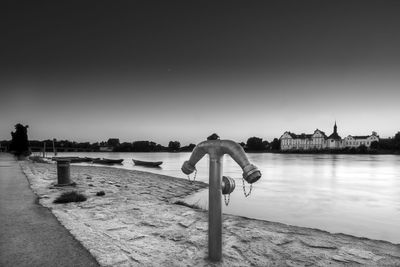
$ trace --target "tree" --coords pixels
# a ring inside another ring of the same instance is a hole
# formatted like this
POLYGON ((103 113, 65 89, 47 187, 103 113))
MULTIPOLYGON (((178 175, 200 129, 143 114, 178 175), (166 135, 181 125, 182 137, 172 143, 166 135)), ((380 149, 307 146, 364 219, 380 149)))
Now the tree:
POLYGON ((379 147, 379 142, 378 141, 375 141, 371 142, 370 148, 373 149, 378 149, 379 147))
POLYGON ((278 138, 274 138, 272 142, 271 143, 271 150, 277 151, 280 150, 280 140, 278 138))
POLYGON ((10 145, 11 141, 3 140, 4 141, 0 141, 0 152, 2 152, 7 151, 10 145))
POLYGON ((120 144, 116 149, 116 151, 121 152, 131 152, 132 150, 132 143, 126 142, 124 142, 120 144))
POLYGON ((215 133, 214 133, 206 138, 208 139, 206 140, 217 140, 221 138, 215 133))
POLYGON ((15 125, 15 132, 11 132, 12 140, 11 139, 10 150, 17 156, 25 156, 30 154, 29 149, 29 144, 27 132, 28 125, 24 126, 19 123, 15 125))
POLYGON ((363 143, 362 145, 361 145, 356 149, 357 153, 365 154, 366 153, 368 149, 367 148, 363 143))
POLYGON ((168 147, 170 151, 178 151, 180 147, 180 142, 178 141, 170 141, 168 147))
POLYGON ((192 144, 190 144, 187 146, 181 147, 179 151, 184 152, 190 152, 194 150, 192 149, 194 149, 196 145, 191 143, 192 144))
POLYGON ((264 146, 262 138, 254 137, 252 137, 247 140, 247 149, 253 151, 260 151, 265 150, 265 144, 264 146))
POLYGON ((107 145, 113 147, 119 146, 120 144, 120 142, 118 138, 109 138, 107 142, 107 145))
POLYGON ((154 142, 146 141, 136 141, 132 143, 132 151, 135 152, 148 152, 155 151, 156 144, 154 142))
POLYGON ((396 150, 400 150, 400 132, 397 132, 394 137, 393 139, 394 145, 394 147, 396 150))
POLYGON ((381 138, 380 140, 379 138, 379 148, 385 150, 393 150, 394 148, 394 139, 390 138, 386 139, 381 138))
POLYGON ((262 142, 265 149, 269 149, 270 147, 270 143, 266 140, 265 140, 262 142))

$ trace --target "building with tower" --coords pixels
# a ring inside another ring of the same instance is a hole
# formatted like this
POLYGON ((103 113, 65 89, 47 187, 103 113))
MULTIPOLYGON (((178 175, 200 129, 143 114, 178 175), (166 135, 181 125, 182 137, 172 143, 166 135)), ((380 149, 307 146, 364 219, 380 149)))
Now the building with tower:
POLYGON ((304 150, 312 150, 335 149, 342 149, 348 147, 358 147, 363 145, 369 148, 372 142, 379 141, 379 137, 376 132, 372 132, 372 135, 366 136, 352 136, 350 135, 343 139, 341 137, 338 133, 336 121, 335 122, 332 134, 328 136, 322 131, 318 129, 315 130, 313 134, 297 134, 286 131, 280 138, 280 147, 282 151, 295 150, 293 151, 304 150))
POLYGON ((331 149, 338 149, 342 148, 342 139, 338 133, 337 134, 337 129, 336 120, 333 128, 333 132, 327 139, 327 144, 326 148, 331 149))

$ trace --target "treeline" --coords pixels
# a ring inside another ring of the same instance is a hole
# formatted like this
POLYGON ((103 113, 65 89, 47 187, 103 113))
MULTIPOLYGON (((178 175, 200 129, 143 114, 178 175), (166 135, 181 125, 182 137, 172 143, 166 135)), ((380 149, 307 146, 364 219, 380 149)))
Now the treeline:
MULTIPOLYGON (((54 147, 59 151, 78 151, 82 150, 87 151, 102 151, 101 148, 106 148, 114 152, 177 152, 192 151, 195 146, 193 143, 187 146, 181 146, 180 142, 176 141, 170 141, 167 147, 156 143, 152 141, 144 141, 124 142, 120 143, 118 139, 113 138, 105 142, 97 142, 93 143, 87 142, 77 142, 65 140, 54 141, 54 147)), ((48 140, 39 141, 35 140, 30 141, 30 147, 41 148, 46 147, 46 151, 53 151, 53 140, 48 139, 48 140)))
MULTIPOLYGON (((66 140, 61 140, 57 141, 54 141, 54 146, 58 152, 63 151, 67 152, 74 151, 92 151, 96 152, 101 151, 101 147, 105 147, 110 149, 114 152, 181 152, 192 151, 196 144, 190 144, 186 146, 181 146, 180 142, 176 141, 170 141, 168 146, 163 146, 154 142, 150 141, 145 141, 125 142, 111 145, 107 142, 97 142, 93 143, 87 142, 77 142, 66 140)), ((36 140, 32 140, 28 141, 29 145, 28 146, 31 150, 36 151, 42 151, 44 147, 48 153, 53 151, 53 140, 48 139, 42 141, 36 140)), ((0 148, 2 148, 2 151, 12 151, 12 141, 4 140, 0 142, 0 148)))
POLYGON ((260 152, 279 151, 280 149, 280 141, 278 138, 274 138, 272 142, 268 142, 268 141, 258 137, 252 137, 248 139, 246 143, 243 142, 239 144, 244 148, 245 152, 260 152))
POLYGON ((373 149, 379 152, 380 153, 400 153, 400 132, 398 132, 391 138, 383 139, 383 138, 378 141, 380 142, 376 142, 376 141, 371 143, 371 149, 373 149))
MULTIPOLYGON (((61 140, 49 139, 40 141, 38 140, 32 140, 28 141, 30 150, 34 152, 41 151, 45 148, 47 152, 52 152, 54 147, 59 152, 84 151, 91 151, 95 152, 102 151, 125 152, 191 152, 196 145, 192 143, 183 147, 179 141, 170 141, 167 147, 152 141, 148 141, 120 142, 118 138, 111 138, 106 141, 90 143, 91 142, 77 142, 66 140, 61 140)), ((280 147, 280 141, 276 137, 271 143, 258 137, 250 137, 245 144, 245 142, 238 143, 244 148, 246 152, 258 152, 279 151, 280 147)), ((12 141, 0 141, 0 147, 4 150, 10 150, 12 141)), ((218 135, 214 133, 207 138, 207 140, 211 140, 220 139, 218 135)))
MULTIPOLYGON (((118 138, 111 138, 106 141, 93 143, 87 142, 77 142, 66 140, 54 140, 49 139, 41 141, 35 140, 28 141, 27 131, 28 127, 17 123, 15 132, 11 132, 12 140, 8 141, 0 141, 0 151, 16 151, 16 154, 26 154, 30 151, 41 151, 45 146, 47 151, 53 151, 53 146, 59 151, 103 151, 126 152, 191 152, 194 148, 196 144, 190 144, 182 147, 180 141, 170 141, 167 147, 152 141, 148 141, 120 142, 118 138)), ((338 150, 311 150, 306 153, 345 153, 353 154, 368 153, 387 154, 400 153, 400 132, 398 132, 391 138, 381 139, 377 142, 372 142, 371 147, 362 146, 355 148, 345 148, 338 150)), ((276 137, 270 142, 259 137, 249 137, 246 142, 239 142, 246 152, 280 152, 280 140, 276 137)), ((221 138, 215 133, 207 137, 207 140, 215 140, 221 138)), ((298 153, 305 153, 303 150, 298 153)), ((289 152, 294 154, 294 151, 289 152)))
POLYGON ((118 152, 187 152, 192 151, 195 146, 195 144, 190 144, 187 146, 181 146, 180 142, 176 141, 170 141, 167 147, 161 145, 151 141, 136 141, 131 143, 129 142, 124 142, 120 144, 113 147, 113 151, 118 152))

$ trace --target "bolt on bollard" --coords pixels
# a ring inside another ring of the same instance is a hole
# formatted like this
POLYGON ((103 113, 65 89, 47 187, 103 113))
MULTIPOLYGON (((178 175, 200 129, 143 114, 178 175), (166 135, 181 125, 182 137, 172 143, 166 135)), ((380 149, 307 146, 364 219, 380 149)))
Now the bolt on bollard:
POLYGON ((70 175, 70 161, 65 159, 58 159, 57 162, 57 178, 58 180, 57 185, 67 185, 71 184, 70 175))
POLYGON ((257 181, 261 177, 261 173, 255 166, 250 163, 242 147, 234 141, 228 140, 208 140, 197 145, 194 149, 189 160, 184 162, 181 169, 187 176, 196 170, 195 165, 205 154, 209 155, 210 164, 209 173, 209 213, 208 243, 209 259, 212 261, 220 261, 222 257, 222 220, 221 193, 226 190, 229 191, 234 189, 234 180, 228 189, 227 187, 227 182, 232 182, 227 178, 224 179, 224 185, 222 188, 222 163, 221 159, 224 154, 229 154, 242 169, 243 171, 243 177, 247 182, 251 184, 257 181))

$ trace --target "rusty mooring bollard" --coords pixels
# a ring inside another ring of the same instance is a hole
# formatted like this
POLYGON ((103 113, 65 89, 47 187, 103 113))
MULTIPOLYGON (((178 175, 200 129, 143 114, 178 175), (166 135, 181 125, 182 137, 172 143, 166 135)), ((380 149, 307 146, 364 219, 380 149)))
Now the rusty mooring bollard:
POLYGON ((58 159, 57 162, 57 173, 58 185, 66 185, 71 184, 70 175, 70 161, 66 159, 58 159))

